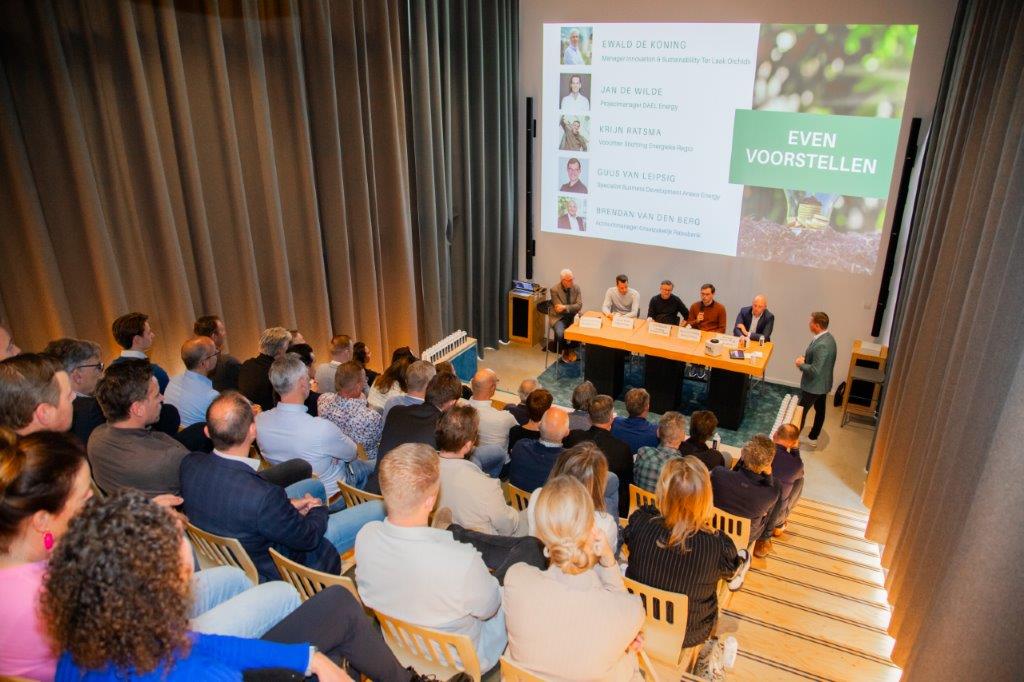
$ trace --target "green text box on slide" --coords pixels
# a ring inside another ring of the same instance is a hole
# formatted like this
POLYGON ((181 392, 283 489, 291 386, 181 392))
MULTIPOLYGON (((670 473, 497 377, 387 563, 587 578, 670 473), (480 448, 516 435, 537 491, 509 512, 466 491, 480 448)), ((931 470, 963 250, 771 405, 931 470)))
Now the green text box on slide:
POLYGON ((733 184, 834 193, 851 196, 884 198, 888 196, 900 126, 900 119, 751 110, 739 109, 735 114, 729 181, 733 184))

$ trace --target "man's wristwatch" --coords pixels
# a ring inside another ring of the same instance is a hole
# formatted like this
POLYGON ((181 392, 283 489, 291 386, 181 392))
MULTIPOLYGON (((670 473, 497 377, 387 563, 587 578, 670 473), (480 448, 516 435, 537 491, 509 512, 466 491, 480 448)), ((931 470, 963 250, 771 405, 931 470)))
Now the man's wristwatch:
POLYGON ((315 656, 318 652, 318 648, 314 645, 309 645, 309 659, 305 673, 304 673, 307 678, 313 675, 312 667, 315 656))

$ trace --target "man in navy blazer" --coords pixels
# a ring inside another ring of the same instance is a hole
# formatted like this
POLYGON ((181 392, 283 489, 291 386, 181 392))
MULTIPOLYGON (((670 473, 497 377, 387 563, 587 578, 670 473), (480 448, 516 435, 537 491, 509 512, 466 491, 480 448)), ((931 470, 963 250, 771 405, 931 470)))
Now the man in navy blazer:
POLYGON ((356 533, 367 521, 384 519, 383 504, 371 501, 330 515, 322 500, 307 493, 299 499, 289 499, 288 490, 261 478, 247 454, 257 435, 254 416, 250 402, 238 392, 227 392, 212 402, 207 411, 207 434, 215 445, 212 453, 194 452, 183 458, 180 467, 181 495, 184 500, 183 510, 191 523, 208 532, 238 539, 256 566, 261 582, 281 578, 268 552, 271 547, 285 556, 314 569, 335 574, 341 572, 340 554, 353 546, 356 533))
POLYGON ((733 332, 734 336, 742 336, 754 341, 764 340, 769 342, 773 330, 774 322, 774 316, 767 308, 766 298, 759 294, 752 300, 752 305, 741 308, 736 320, 733 332))

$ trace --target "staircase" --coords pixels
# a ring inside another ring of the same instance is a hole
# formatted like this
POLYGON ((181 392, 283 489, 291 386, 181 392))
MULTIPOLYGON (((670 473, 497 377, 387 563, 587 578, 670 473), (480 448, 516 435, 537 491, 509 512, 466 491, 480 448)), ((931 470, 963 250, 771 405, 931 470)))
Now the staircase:
POLYGON ((735 635, 740 649, 733 669, 727 673, 728 680, 899 680, 902 671, 889 659, 894 640, 885 633, 890 617, 877 545, 863 538, 867 514, 805 499, 791 512, 786 532, 774 540, 774 551, 765 559, 754 559, 743 586, 723 607, 718 628, 719 635, 735 635))

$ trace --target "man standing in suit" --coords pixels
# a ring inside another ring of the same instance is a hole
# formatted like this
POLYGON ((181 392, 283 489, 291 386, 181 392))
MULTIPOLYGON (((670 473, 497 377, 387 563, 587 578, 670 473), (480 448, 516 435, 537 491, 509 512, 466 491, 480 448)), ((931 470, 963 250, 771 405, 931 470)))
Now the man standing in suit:
POLYGON ((247 456, 258 433, 251 405, 240 393, 230 392, 214 400, 208 409, 206 431, 215 446, 212 453, 194 452, 184 457, 180 465, 181 490, 185 513, 191 522, 205 531, 239 539, 258 570, 261 582, 279 579, 279 574, 269 554, 271 547, 293 560, 320 571, 337 574, 341 567, 339 555, 353 546, 356 534, 365 523, 384 518, 383 505, 375 500, 330 514, 321 499, 307 493, 296 499, 288 499, 297 489, 287 489, 266 480, 257 473, 258 461, 247 456))
POLYGON ((741 308, 736 320, 733 332, 734 336, 745 337, 752 341, 769 341, 773 330, 774 322, 774 316, 767 308, 766 298, 759 294, 752 300, 752 305, 741 308))
POLYGON ((804 355, 796 358, 795 364, 802 374, 800 387, 801 391, 799 404, 803 409, 801 424, 801 432, 809 410, 812 406, 816 412, 807 442, 811 448, 815 448, 824 422, 827 396, 833 385, 833 372, 837 354, 836 343, 833 336, 828 332, 829 318, 825 312, 813 312, 810 317, 809 328, 814 336, 804 355))

